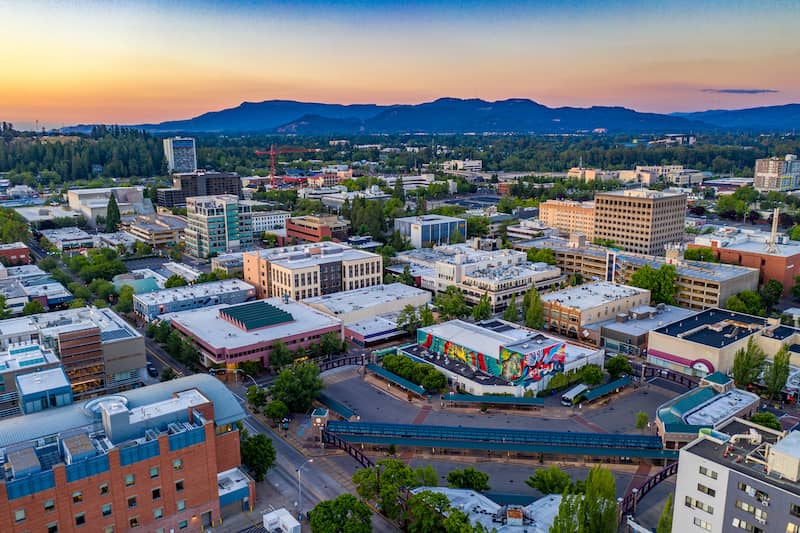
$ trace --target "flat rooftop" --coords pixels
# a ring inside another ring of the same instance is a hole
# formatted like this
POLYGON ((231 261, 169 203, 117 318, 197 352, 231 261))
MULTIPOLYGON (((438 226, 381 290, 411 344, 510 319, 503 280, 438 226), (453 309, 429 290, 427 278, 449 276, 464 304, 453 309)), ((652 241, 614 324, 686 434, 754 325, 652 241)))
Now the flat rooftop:
POLYGON ((257 254, 261 258, 267 260, 271 263, 290 269, 305 268, 321 264, 338 261, 355 260, 380 257, 378 255, 337 243, 328 242, 310 243, 301 245, 260 250, 245 253, 257 254))
POLYGON ((499 266, 510 261, 528 261, 524 254, 525 253, 508 249, 492 250, 480 250, 467 243, 452 244, 436 246, 432 248, 420 248, 402 252, 397 255, 397 260, 421 264, 432 267, 437 262, 468 264, 481 262, 494 263, 499 266))
POLYGON ((192 389, 184 391, 178 392, 174 397, 160 401, 132 408, 129 411, 129 423, 136 424, 149 419, 153 419, 173 413, 183 412, 190 407, 194 407, 208 403, 208 399, 195 389, 192 389))
POLYGON ((51 390, 57 388, 70 388, 71 384, 62 367, 57 367, 50 369, 32 372, 28 374, 20 375, 16 376, 20 395, 26 395, 51 390))
POLYGON ((43 205, 39 206, 19 207, 13 209, 27 221, 31 223, 49 220, 56 218, 78 218, 83 216, 82 212, 70 209, 68 206, 50 205, 43 205))
POLYGON ((647 290, 625 285, 622 285, 604 281, 599 281, 544 294, 540 297, 543 302, 556 302, 581 311, 601 306, 625 298, 646 294, 647 290))
POLYGON ((667 191, 661 191, 639 188, 637 189, 628 189, 613 191, 601 192, 597 191, 596 195, 601 196, 616 196, 634 198, 643 198, 654 199, 682 196, 683 193, 667 191))
POLYGON ((5 337, 20 336, 39 331, 45 336, 54 337, 63 332, 75 331, 92 327, 100 328, 102 341, 106 343, 131 338, 141 337, 141 334, 121 318, 112 310, 107 308, 83 307, 84 308, 71 309, 14 318, 0 321, 0 335, 5 337))
POLYGON ((69 240, 92 240, 93 236, 81 229, 76 227, 67 227, 64 228, 41 230, 40 233, 51 242, 69 240))
POLYGON ((634 336, 643 335, 666 324, 688 319, 698 312, 696 311, 674 306, 665 306, 661 308, 649 306, 638 306, 629 310, 628 318, 624 323, 613 319, 585 326, 589 329, 604 329, 634 336))
POLYGON ((516 265, 500 265, 471 271, 464 276, 464 282, 468 284, 467 278, 492 283, 539 276, 539 275, 548 274, 552 277, 558 277, 561 273, 560 267, 541 262, 516 265))
POLYGON ((55 364, 60 361, 52 350, 44 349, 38 344, 31 344, 27 345, 12 345, 4 352, 0 353, 0 373, 18 371, 26 368, 31 369, 48 363, 55 364))
POLYGON ((687 319, 682 319, 654 330, 655 332, 712 347, 720 348, 741 340, 761 331, 767 326, 767 321, 763 318, 716 308, 711 308, 700 312, 687 319))
POLYGON ((355 311, 379 306, 388 303, 427 295, 430 301, 430 292, 400 283, 393 283, 386 285, 379 285, 309 298, 302 301, 306 304, 318 304, 323 306, 334 315, 342 315, 355 311))
POLYGON ((158 305, 176 301, 188 300, 228 293, 251 290, 255 295, 255 290, 253 286, 241 280, 233 278, 220 281, 215 281, 204 283, 171 288, 135 295, 137 300, 146 305, 158 305))
POLYGON ((247 331, 222 318, 220 313, 238 306, 220 305, 197 309, 165 314, 161 318, 178 324, 196 338, 217 349, 238 348, 260 343, 264 343, 325 328, 340 326, 340 321, 322 312, 297 302, 284 303, 282 298, 271 298, 252 303, 265 303, 289 314, 293 320, 267 327, 247 331))
POLYGON ((465 219, 435 214, 427 214, 420 216, 415 216, 396 218, 395 221, 400 221, 419 224, 429 224, 449 222, 463 222, 465 219))
POLYGON ((28 247, 24 243, 20 242, 15 242, 13 243, 8 243, 0 244, 0 251, 18 249, 27 249, 28 247))

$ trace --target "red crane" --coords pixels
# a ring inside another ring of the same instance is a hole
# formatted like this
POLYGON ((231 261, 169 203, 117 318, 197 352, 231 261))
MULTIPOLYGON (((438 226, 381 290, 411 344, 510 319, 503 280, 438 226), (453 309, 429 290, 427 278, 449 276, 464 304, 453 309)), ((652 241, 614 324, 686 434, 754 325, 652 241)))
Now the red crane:
POLYGON ((298 148, 280 148, 276 149, 275 144, 271 145, 269 150, 258 150, 254 153, 259 156, 264 155, 270 155, 270 168, 271 166, 270 181, 271 187, 275 189, 275 179, 276 157, 278 154, 317 152, 317 149, 298 148))

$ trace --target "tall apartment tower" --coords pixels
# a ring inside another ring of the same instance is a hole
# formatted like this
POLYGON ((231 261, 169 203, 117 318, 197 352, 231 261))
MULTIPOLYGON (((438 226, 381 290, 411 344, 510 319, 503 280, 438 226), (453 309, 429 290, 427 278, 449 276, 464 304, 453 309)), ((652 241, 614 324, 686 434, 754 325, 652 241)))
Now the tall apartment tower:
POLYGON ((599 193, 595 194, 595 210, 594 237, 614 242, 615 246, 626 251, 650 255, 664 255, 667 245, 677 242, 681 242, 684 230, 687 199, 686 194, 640 189, 631 189, 618 191, 599 193))
POLYGON ((193 172, 197 170, 197 162, 195 142, 195 138, 181 137, 172 137, 163 139, 164 151, 169 173, 178 172, 193 172))
POLYGON ((191 197, 186 199, 187 209, 188 225, 185 231, 187 251, 190 255, 201 258, 207 258, 223 253, 247 250, 252 247, 252 216, 251 203, 247 201, 241 201, 233 195, 191 197))
POLYGON ((792 190, 800 188, 800 162, 795 155, 789 154, 783 158, 777 157, 760 159, 756 160, 754 180, 754 188, 760 192, 783 191, 792 190))

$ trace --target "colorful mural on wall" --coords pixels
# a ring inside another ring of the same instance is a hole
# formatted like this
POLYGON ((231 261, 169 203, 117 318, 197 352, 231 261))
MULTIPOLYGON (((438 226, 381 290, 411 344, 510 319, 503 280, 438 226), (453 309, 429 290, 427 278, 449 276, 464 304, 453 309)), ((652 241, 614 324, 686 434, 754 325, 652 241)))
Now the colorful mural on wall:
POLYGON ((566 344, 561 342, 542 347, 524 354, 507 348, 502 348, 499 359, 470 349, 422 331, 418 331, 417 343, 431 351, 459 361, 464 363, 472 368, 478 369, 491 375, 502 377, 517 384, 540 381, 544 376, 564 371, 566 344))

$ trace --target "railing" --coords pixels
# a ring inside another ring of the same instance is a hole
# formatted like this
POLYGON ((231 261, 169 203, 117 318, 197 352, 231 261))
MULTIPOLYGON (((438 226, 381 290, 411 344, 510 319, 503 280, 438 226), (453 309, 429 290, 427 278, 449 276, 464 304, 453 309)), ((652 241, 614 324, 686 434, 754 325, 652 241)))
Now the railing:
POLYGON ((375 466, 375 463, 368 457, 356 446, 328 431, 323 429, 321 433, 322 441, 325 445, 330 445, 343 450, 356 460, 362 467, 367 468, 375 466))
POLYGON ((678 462, 673 462, 643 482, 640 486, 636 487, 626 496, 618 502, 618 517, 621 522, 624 515, 634 511, 638 502, 655 487, 664 480, 676 474, 678 470, 678 462))
MULTIPOLYGON (((677 384, 690 389, 696 388, 700 379, 659 367, 645 365, 643 378, 647 379, 657 377, 677 384)), ((642 364, 631 362, 632 371, 632 375, 638 377, 642 377, 642 364)))
POLYGON ((362 366, 367 363, 366 356, 360 355, 353 355, 339 358, 320 361, 315 361, 319 367, 321 372, 322 372, 343 366, 347 366, 351 365, 362 366))

